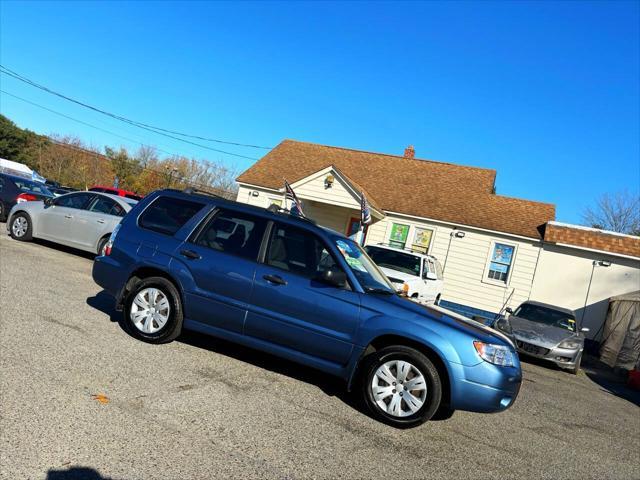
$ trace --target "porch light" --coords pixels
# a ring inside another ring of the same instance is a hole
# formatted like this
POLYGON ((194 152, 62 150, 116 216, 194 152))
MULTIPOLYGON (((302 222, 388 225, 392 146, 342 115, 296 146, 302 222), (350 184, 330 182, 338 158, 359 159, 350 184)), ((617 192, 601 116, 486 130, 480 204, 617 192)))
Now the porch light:
POLYGON ((465 233, 465 232, 458 230, 453 230, 451 234, 451 235, 456 237, 457 238, 464 238, 466 234, 465 233))
POLYGON ((325 186, 326 189, 331 188, 335 180, 334 176, 332 174, 328 174, 326 177, 324 182, 325 186))
POLYGON ((611 266, 612 263, 610 261, 604 260, 597 260, 599 261, 594 261, 593 264, 595 266, 607 267, 611 266))

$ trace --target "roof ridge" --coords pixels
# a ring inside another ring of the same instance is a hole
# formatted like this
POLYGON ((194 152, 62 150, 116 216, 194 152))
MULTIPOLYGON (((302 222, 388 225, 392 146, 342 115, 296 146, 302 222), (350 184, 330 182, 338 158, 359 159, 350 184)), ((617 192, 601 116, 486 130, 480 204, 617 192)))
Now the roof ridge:
POLYGON ((451 166, 458 168, 465 168, 477 170, 482 170, 497 173, 496 169, 458 164, 436 160, 416 158, 408 158, 402 155, 398 155, 386 153, 376 152, 346 147, 343 147, 321 144, 313 142, 301 141, 293 139, 285 139, 280 143, 288 142, 311 145, 327 148, 350 151, 353 152, 370 154, 380 156, 384 156, 396 158, 409 161, 420 162, 427 162, 451 166))

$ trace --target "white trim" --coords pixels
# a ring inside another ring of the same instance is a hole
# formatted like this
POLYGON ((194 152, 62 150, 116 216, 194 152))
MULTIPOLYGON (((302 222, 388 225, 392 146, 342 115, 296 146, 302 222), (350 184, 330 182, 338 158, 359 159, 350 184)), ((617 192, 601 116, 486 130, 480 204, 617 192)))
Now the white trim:
POLYGON ((530 237, 499 231, 490 230, 485 228, 447 221, 425 217, 422 217, 385 210, 384 212, 388 215, 394 215, 411 218, 453 226, 460 230, 463 228, 466 230, 475 230, 490 233, 496 235, 502 235, 525 240, 528 241, 534 241, 535 243, 542 244, 542 240, 539 238, 530 237))
POLYGON ((491 239, 490 246, 485 265, 481 282, 484 283, 504 288, 510 287, 509 286, 512 274, 515 264, 518 247, 518 244, 513 244, 499 240, 491 239), (502 244, 513 248, 513 252, 509 266, 506 280, 504 281, 489 278, 488 275, 492 259, 496 244, 502 244))
POLYGON ((601 255, 605 255, 627 259, 636 260, 640 260, 640 257, 628 255, 602 250, 595 249, 563 243, 545 242, 543 243, 543 250, 545 245, 549 245, 558 246, 566 248, 579 250, 596 253, 601 255))

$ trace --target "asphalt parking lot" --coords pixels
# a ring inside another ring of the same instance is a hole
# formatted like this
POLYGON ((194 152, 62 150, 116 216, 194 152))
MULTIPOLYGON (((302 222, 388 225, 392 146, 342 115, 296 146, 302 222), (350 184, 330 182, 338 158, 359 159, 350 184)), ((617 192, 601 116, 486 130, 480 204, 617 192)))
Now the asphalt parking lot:
POLYGON ((91 279, 92 257, 46 243, 20 243, 9 238, 0 223, 0 479, 28 479, 271 478, 519 478, 640 479, 640 409, 635 401, 616 388, 606 388, 583 371, 577 376, 536 364, 524 363, 524 382, 517 403, 504 414, 485 415, 457 412, 452 418, 402 432, 376 422, 361 412, 337 381, 315 371, 221 341, 188 334, 169 345, 153 346, 134 340, 119 327, 111 301, 91 279))

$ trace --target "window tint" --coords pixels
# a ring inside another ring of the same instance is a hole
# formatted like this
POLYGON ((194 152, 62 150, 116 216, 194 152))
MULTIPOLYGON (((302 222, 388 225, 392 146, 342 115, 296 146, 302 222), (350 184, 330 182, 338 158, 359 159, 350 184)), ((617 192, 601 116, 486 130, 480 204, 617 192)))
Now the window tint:
POLYGON ((54 200, 54 204, 58 206, 77 209, 81 209, 85 208, 88 202, 94 195, 90 193, 77 193, 61 196, 54 200))
POLYGON ((126 212, 122 206, 112 199, 105 197, 101 196, 97 196, 95 200, 90 204, 89 211, 97 213, 101 213, 110 215, 123 217, 126 212))
POLYGON ((513 258, 514 248, 513 246, 498 243, 494 243, 493 250, 491 257, 488 274, 488 278, 491 279, 506 283, 508 278, 513 258))
POLYGON ((27 192, 33 192, 42 194, 50 196, 54 195, 42 184, 27 180, 23 179, 14 178, 13 180, 14 184, 18 187, 19 190, 27 192))
POLYGON ((402 272, 410 275, 419 276, 420 274, 420 266, 421 262, 420 257, 410 254, 373 246, 367 246, 365 249, 367 253, 378 266, 402 272))
POLYGON ((159 197, 144 211, 139 220, 139 225, 143 228, 169 235, 173 235, 199 211, 205 204, 186 200, 168 197, 159 197))
POLYGON ((313 234, 304 230, 289 226, 276 224, 273 228, 266 259, 266 264, 310 278, 318 277, 320 273, 332 267, 337 264, 322 242, 313 234))
POLYGON ((225 210, 220 210, 216 214, 199 234, 195 241, 196 244, 219 251, 240 256, 244 258, 255 260, 258 254, 266 225, 266 220, 242 213, 225 210))

